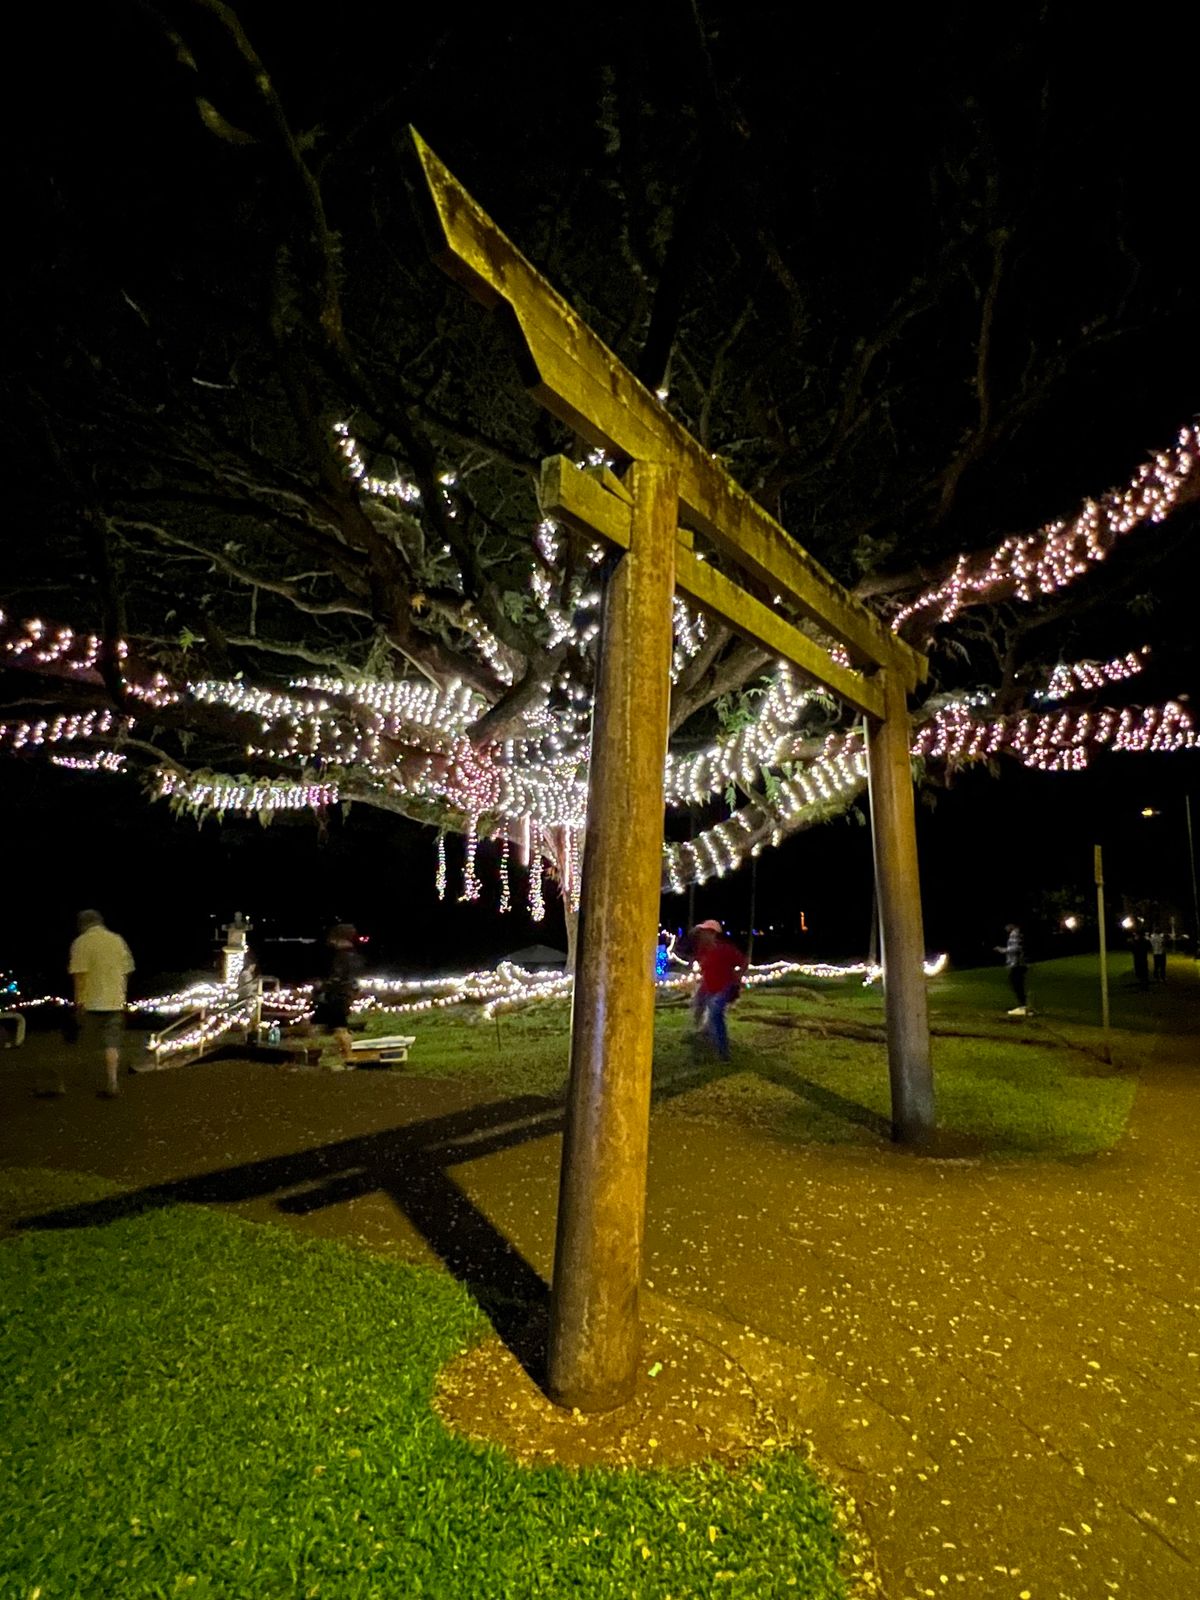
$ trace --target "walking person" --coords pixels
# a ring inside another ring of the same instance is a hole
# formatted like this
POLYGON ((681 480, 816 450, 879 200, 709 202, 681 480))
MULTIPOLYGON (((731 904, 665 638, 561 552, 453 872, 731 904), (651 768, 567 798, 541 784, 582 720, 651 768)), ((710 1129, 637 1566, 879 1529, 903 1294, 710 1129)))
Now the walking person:
POLYGON ((1153 979, 1155 983, 1166 983, 1166 937, 1161 931, 1156 930, 1149 935, 1149 943, 1153 964, 1153 979))
POLYGON ((82 1039, 87 1049, 102 1049, 106 1074, 106 1086, 101 1092, 102 1098, 118 1097, 121 1043, 124 1031, 127 978, 134 969, 134 962, 128 946, 122 937, 105 926, 103 917, 97 910, 84 910, 78 917, 78 935, 70 947, 68 970, 73 979, 75 1012, 82 1029, 82 1039))
POLYGON ((1006 927, 1007 945, 995 947, 997 952, 1005 956, 1009 982, 1017 1003, 1007 1011, 1009 1016, 1024 1016, 1028 1014, 1026 987, 1027 968, 1022 934, 1018 925, 1010 923, 1006 927))
POLYGON ((327 975, 318 992, 315 1016, 317 1025, 331 1033, 344 1060, 348 1060, 351 1052, 351 1037, 348 1026, 350 1011, 358 992, 358 979, 363 967, 357 931, 353 924, 341 923, 331 928, 325 940, 329 951, 327 975))
POLYGON ((700 980, 693 1001, 693 1014, 698 1030, 711 1035, 718 1057, 724 1061, 729 1059, 729 1048, 725 1011, 740 992, 741 978, 747 966, 747 958, 723 932, 720 922, 710 918, 692 930, 690 941, 694 958, 700 969, 700 980))

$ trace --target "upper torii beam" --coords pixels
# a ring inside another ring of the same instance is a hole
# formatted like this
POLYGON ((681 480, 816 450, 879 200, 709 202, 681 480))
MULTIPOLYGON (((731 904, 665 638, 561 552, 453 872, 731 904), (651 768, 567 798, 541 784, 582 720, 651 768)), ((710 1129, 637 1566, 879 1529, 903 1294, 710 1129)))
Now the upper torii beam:
POLYGON ((621 549, 606 587, 595 695, 567 1107, 552 1295, 548 1388, 558 1402, 584 1410, 604 1410, 627 1399, 635 1383, 653 1027, 653 954, 658 924, 673 595, 676 585, 747 637, 762 643, 866 716, 872 822, 882 941, 894 1136, 916 1142, 933 1128, 933 1099, 906 695, 926 676, 926 659, 891 632, 788 535, 626 368, 523 256, 412 129, 410 136, 433 256, 444 270, 508 323, 525 383, 541 405, 628 471, 590 476, 558 457, 544 464, 540 494, 544 511, 621 549), (693 531, 708 538, 726 560, 752 574, 843 647, 849 667, 692 550, 693 531))

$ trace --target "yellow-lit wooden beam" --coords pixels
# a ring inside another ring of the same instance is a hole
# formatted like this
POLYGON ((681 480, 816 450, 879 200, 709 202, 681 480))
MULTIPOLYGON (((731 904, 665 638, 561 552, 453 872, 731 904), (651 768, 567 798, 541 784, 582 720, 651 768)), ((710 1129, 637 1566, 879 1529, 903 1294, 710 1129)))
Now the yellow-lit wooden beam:
MULTIPOLYGON (((677 531, 675 554, 676 587, 748 639, 759 642, 800 670, 802 674, 859 711, 878 718, 884 714, 883 692, 875 681, 833 661, 825 650, 786 619, 694 553, 688 531, 677 531)), ((543 461, 539 495, 542 512, 587 537, 601 536, 622 549, 630 546, 631 504, 603 483, 601 478, 581 470, 565 457, 557 456, 543 461)), ((617 491, 623 491, 619 480, 614 480, 617 491)))
POLYGON ((611 492, 598 477, 582 470, 563 455, 543 459, 537 496, 542 513, 586 537, 600 536, 624 549, 629 548, 632 510, 630 501, 611 492))
POLYGON ((883 694, 875 681, 833 661, 824 649, 769 607, 739 587, 733 580, 678 543, 675 551, 676 587, 705 609, 715 614, 745 638, 760 643, 797 668, 802 674, 860 712, 878 718, 884 714, 883 694))
POLYGON ((891 633, 876 615, 860 603, 755 502, 624 366, 568 304, 530 264, 414 131, 410 134, 430 204, 427 209, 435 260, 485 304, 504 314, 514 334, 524 379, 539 402, 591 444, 624 459, 669 462, 677 469, 683 517, 841 642, 856 662, 889 667, 910 690, 927 675, 925 658, 891 633))

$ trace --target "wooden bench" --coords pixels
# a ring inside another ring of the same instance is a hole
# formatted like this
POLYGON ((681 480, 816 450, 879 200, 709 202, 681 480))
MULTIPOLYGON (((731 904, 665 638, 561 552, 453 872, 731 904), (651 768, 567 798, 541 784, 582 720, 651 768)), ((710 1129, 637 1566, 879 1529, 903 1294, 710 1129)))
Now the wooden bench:
POLYGON ((354 1068, 380 1066, 390 1066, 406 1061, 410 1047, 416 1043, 415 1036, 405 1036, 393 1035, 358 1040, 352 1043, 346 1065, 354 1068))

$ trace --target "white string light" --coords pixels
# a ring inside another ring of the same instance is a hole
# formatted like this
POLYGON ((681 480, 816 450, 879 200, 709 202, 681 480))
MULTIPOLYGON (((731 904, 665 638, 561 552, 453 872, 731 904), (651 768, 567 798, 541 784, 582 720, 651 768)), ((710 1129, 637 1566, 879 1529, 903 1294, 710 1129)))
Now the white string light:
POLYGON ((1167 518, 1200 462, 1200 424, 1182 428, 1173 444, 1142 464, 1128 486, 1111 490, 1097 500, 1089 499, 1071 521, 1054 521, 1033 534, 1009 537, 984 558, 959 555, 949 576, 901 608, 892 619, 892 629, 897 632, 915 615, 937 608, 936 622, 949 623, 965 605, 1012 596, 1026 602, 1067 587, 1108 556, 1118 539, 1143 523, 1159 524, 1167 518))
POLYGON ((50 719, 0 724, 0 746, 7 745, 14 752, 62 742, 90 740, 116 733, 129 732, 134 725, 133 719, 105 710, 94 710, 89 712, 58 716, 50 719))
POLYGON ((475 863, 478 841, 478 817, 472 814, 468 820, 466 835, 464 869, 463 891, 460 897, 461 901, 472 902, 479 899, 481 892, 481 885, 475 871, 475 863))
POLYGON ((239 780, 185 775, 160 768, 155 775, 159 788, 159 794, 195 811, 237 811, 249 814, 306 809, 322 809, 338 803, 339 791, 336 783, 295 783, 271 779, 239 780))
MULTIPOLYGON (((577 905, 579 845, 586 822, 586 773, 592 708, 588 648, 598 632, 601 594, 593 578, 566 570, 576 545, 547 518, 532 533, 531 586, 550 642, 570 645, 565 666, 522 716, 522 732, 499 743, 474 743, 469 730, 487 708, 485 696, 457 681, 441 689, 425 682, 311 677, 268 691, 234 680, 172 684, 162 671, 132 674, 125 642, 112 646, 129 697, 156 710, 195 702, 243 718, 247 761, 291 764, 303 770, 297 779, 158 771, 159 793, 199 812, 323 809, 337 802, 350 774, 357 793, 430 805, 456 816, 468 837, 462 898, 478 899, 477 844, 488 833, 501 839, 501 899, 510 904, 508 841, 528 838, 529 906, 535 921, 544 916, 543 874, 549 856, 568 904, 577 905)), ((698 749, 667 755, 665 803, 695 807, 738 789, 751 803, 663 853, 671 887, 724 874, 799 824, 841 808, 865 781, 865 756, 858 732, 831 735, 816 757, 798 733, 816 698, 780 663, 747 724, 698 749)), ((1190 486, 1200 455, 1200 428, 1190 426, 1142 468, 1128 486, 1086 503, 1076 518, 1005 542, 984 559, 959 558, 952 575, 901 610, 892 626, 935 607, 946 621, 972 600, 1011 594, 1027 600, 1073 582, 1137 524, 1161 522, 1190 486)), ((1191 715, 1175 701, 1151 708, 987 718, 967 696, 931 711, 917 731, 913 752, 928 761, 958 762, 1004 751, 1043 771, 1079 770, 1096 747, 1155 752, 1196 747, 1191 715)), ((0 724, 0 745, 18 752, 68 742, 105 742, 105 749, 50 758, 75 770, 117 772, 128 765, 120 741, 135 729, 134 717, 111 710, 0 724)), ((34 618, 17 624, 0 612, 0 659, 102 682, 103 640, 34 618)), ((1045 702, 1120 682, 1143 670, 1145 650, 1099 662, 1060 663, 1035 699, 1045 702)), ((421 497, 410 480, 371 473, 347 422, 334 428, 350 477, 371 497, 411 503, 421 497)), ((677 597, 673 609, 673 673, 678 675, 704 646, 706 618, 677 597)), ((457 622, 502 682, 513 682, 513 657, 466 605, 457 622)), ((445 893, 445 845, 439 837, 438 888, 445 893)), ((599 543, 587 551, 589 567, 604 557, 599 543)), ((444 493, 454 487, 453 472, 439 474, 444 493)))
POLYGON ((103 771, 118 773, 123 770, 126 759, 125 755, 111 750, 99 750, 88 756, 67 756, 53 755, 49 758, 52 764, 69 770, 84 771, 103 771))
POLYGON ((509 872, 510 854, 510 841, 506 831, 503 837, 499 870, 501 890, 498 909, 501 914, 507 913, 511 906, 511 889, 509 872))
POLYGON ((1104 663, 1085 661, 1069 664, 1060 662, 1054 668, 1046 689, 1038 693, 1037 698, 1044 700, 1061 700, 1080 690, 1089 691, 1099 690, 1108 684, 1127 680, 1143 672, 1149 649, 1147 645, 1137 652, 1133 651, 1104 663))
POLYGON ((534 922, 539 922, 544 919, 545 909, 543 889, 542 824, 535 818, 531 818, 529 836, 529 915, 534 922))
POLYGON ((974 716, 970 704, 961 701, 940 708, 917 732, 912 745, 914 755, 952 765, 1004 753, 1019 757, 1026 766, 1045 771, 1083 770, 1094 750, 1105 747, 1128 753, 1163 753, 1197 748, 1198 740, 1192 715, 1174 700, 1158 706, 1045 713, 1024 712, 1010 717, 989 718, 974 716))

